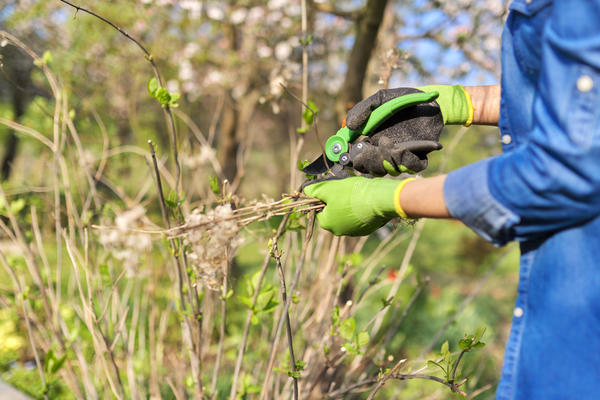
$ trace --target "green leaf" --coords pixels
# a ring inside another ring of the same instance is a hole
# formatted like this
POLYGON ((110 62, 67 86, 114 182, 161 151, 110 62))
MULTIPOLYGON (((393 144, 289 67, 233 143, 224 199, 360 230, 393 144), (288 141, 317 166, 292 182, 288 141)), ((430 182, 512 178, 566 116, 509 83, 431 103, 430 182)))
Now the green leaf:
POLYGON ((472 347, 473 348, 480 348, 485 347, 485 343, 483 342, 479 342, 475 343, 472 347))
POLYGON ((66 359, 66 354, 56 360, 55 361, 54 365, 51 367, 50 372, 52 374, 53 374, 57 373, 64 364, 66 359))
POLYGON ((150 78, 147 84, 148 91, 149 93, 152 97, 156 97, 156 93, 159 88, 159 85, 157 80, 155 77, 151 77, 153 78, 150 78))
POLYGON ((459 340, 458 344, 461 350, 467 350, 471 348, 472 342, 469 338, 467 338, 459 340))
POLYGON ((474 340, 474 342, 479 342, 480 340, 483 336, 486 330, 486 328, 485 326, 482 326, 478 327, 475 333, 473 338, 474 340))
POLYGON ((301 371, 303 371, 307 363, 301 360, 296 360, 295 363, 296 370, 301 371))
POLYGON ((169 194, 165 200, 166 205, 171 209, 177 209, 181 202, 178 198, 178 195, 176 191, 172 190, 171 190, 169 194))
POLYGON ((252 310, 253 308, 252 303, 252 299, 249 297, 242 296, 238 296, 238 299, 245 305, 250 309, 252 310))
POLYGON ((356 355, 360 353, 359 350, 354 342, 346 342, 343 347, 345 348, 347 353, 351 355, 356 355))
POLYGON ((19 213, 25 206, 25 204, 26 204, 24 199, 20 198, 10 203, 9 209, 10 213, 14 214, 15 215, 19 213))
POLYGON ((382 304, 382 309, 387 307, 391 305, 393 302, 395 297, 391 296, 387 299, 381 298, 380 300, 382 304))
POLYGON ((427 363, 430 368, 438 367, 439 368, 444 372, 445 372, 445 368, 437 362, 432 360, 428 360, 427 363))
POLYGON ((253 385, 255 384, 247 386, 246 385, 245 392, 245 393, 250 394, 255 394, 260 392, 261 391, 261 387, 258 385, 253 385))
POLYGON ((289 370, 291 371, 287 371, 288 376, 296 379, 300 378, 300 372, 298 371, 293 371, 289 370))
POLYGON ((279 301, 271 299, 269 302, 262 311, 265 313, 269 313, 274 311, 280 303, 279 302, 279 301))
POLYGON ((107 264, 102 264, 99 266, 101 281, 104 286, 109 286, 112 282, 112 281, 109 268, 107 264))
POLYGON ((309 108, 305 108, 303 114, 303 119, 306 124, 306 125, 311 126, 314 121, 315 116, 318 114, 319 110, 315 103, 313 101, 309 100, 306 104, 310 107, 309 108), (314 113, 310 110, 314 110, 314 113))
POLYGON ((340 324, 339 330, 340 336, 346 340, 350 341, 352 338, 356 329, 356 322, 354 318, 355 317, 350 317, 346 319, 340 324))
MULTIPOLYGON (((252 294, 257 290, 260 278, 260 271, 256 271, 252 276, 250 280, 251 290, 252 288, 251 294, 252 294)), ((273 287, 270 285, 266 287, 265 290, 269 290, 273 287)))
POLYGON ((47 65, 51 63, 52 61, 52 56, 50 51, 46 50, 40 59, 34 61, 34 65, 40 67, 43 65, 47 65))
POLYGON ((263 292, 258 295, 256 305, 257 310, 261 311, 265 309, 265 308, 274 296, 274 291, 270 291, 266 292, 263 292))
POLYGON ((335 327, 339 326, 340 322, 340 310, 339 306, 336 305, 334 309, 331 312, 331 316, 332 326, 335 327))
POLYGON ((325 345, 323 347, 323 352, 326 357, 329 354, 330 350, 329 346, 325 345))
POLYGON ((362 331, 358 333, 357 338, 357 342, 358 348, 361 348, 365 346, 369 343, 370 338, 369 333, 365 331, 362 331))
POLYGON ((48 351, 45 356, 44 365, 44 369, 48 374, 56 361, 55 353, 52 349, 48 350, 48 351))
POLYGON ((310 162, 307 160, 298 160, 298 170, 303 171, 303 170, 306 166, 310 165, 310 162))
POLYGON ((449 344, 447 340, 446 343, 445 341, 441 347, 441 355, 443 356, 447 356, 445 355, 450 354, 449 349, 449 344))
POLYGON ((209 180, 209 185, 211 190, 215 195, 219 196, 220 194, 220 187, 219 182, 217 176, 212 176, 209 180))
POLYGON ((159 87, 156 91, 154 97, 158 100, 161 105, 161 106, 166 107, 169 103, 171 99, 171 96, 167 89, 162 87, 159 87))
POLYGON ((227 300, 232 297, 232 296, 234 292, 232 289, 229 289, 227 293, 226 293, 224 297, 223 295, 223 300, 227 300))
POLYGON ((301 299, 298 295, 294 294, 292 294, 292 302, 293 304, 297 304, 299 303, 301 299))
POLYGON ((43 64, 47 65, 52 62, 52 56, 50 51, 46 50, 43 54, 42 59, 43 64))
POLYGON ((178 107, 177 101, 180 97, 180 94, 176 93, 171 93, 170 96, 169 107, 174 108, 178 107))
POLYGON ((252 325, 258 325, 259 321, 259 319, 256 314, 253 314, 251 317, 251 321, 252 325))

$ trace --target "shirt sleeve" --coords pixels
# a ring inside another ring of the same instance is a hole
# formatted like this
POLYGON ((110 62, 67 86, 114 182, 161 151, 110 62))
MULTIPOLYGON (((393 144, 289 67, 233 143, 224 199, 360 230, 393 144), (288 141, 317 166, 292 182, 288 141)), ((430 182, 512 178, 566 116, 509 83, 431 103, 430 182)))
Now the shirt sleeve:
POLYGON ((510 240, 528 240, 549 235, 553 232, 579 224, 600 215, 600 25, 597 20, 600 13, 600 1, 578 1, 555 1, 550 17, 544 28, 542 43, 542 61, 533 108, 533 125, 527 143, 508 153, 476 163, 450 173, 445 181, 444 192, 447 206, 451 215, 461 220, 485 238, 500 246, 510 240))

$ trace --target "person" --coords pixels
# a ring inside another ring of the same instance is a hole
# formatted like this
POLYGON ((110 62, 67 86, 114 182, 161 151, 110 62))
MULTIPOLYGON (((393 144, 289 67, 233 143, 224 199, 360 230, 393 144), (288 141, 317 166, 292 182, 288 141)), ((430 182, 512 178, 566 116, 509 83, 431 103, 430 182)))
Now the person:
MULTIPOLYGON (((394 217, 457 218, 487 240, 498 246, 514 240, 519 241, 521 253, 518 291, 510 335, 506 346, 503 369, 496 394, 496 399, 591 399, 600 396, 600 48, 600 1, 513 0, 504 28, 501 52, 502 70, 501 85, 476 87, 444 86, 420 88, 424 90, 439 90, 438 104, 445 123, 498 124, 503 154, 482 160, 441 176, 409 180, 357 177, 319 182, 305 187, 305 193, 323 200, 327 205, 318 218, 322 227, 340 235, 365 235, 377 229, 394 217)), ((393 97, 396 89, 362 100, 347 115, 348 124, 360 125, 381 96, 393 97)))

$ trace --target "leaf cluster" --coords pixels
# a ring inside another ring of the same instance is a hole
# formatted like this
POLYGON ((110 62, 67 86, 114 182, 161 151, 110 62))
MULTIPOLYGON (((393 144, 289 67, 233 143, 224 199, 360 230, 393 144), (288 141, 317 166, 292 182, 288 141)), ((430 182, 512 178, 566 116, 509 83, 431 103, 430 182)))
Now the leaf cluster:
POLYGON ((277 297, 277 288, 272 284, 267 284, 260 287, 255 304, 253 304, 253 300, 260 278, 260 271, 258 271, 251 276, 245 276, 245 280, 247 296, 238 295, 237 297, 246 307, 252 311, 251 321, 253 325, 258 325, 260 321, 260 317, 274 311, 279 304, 277 297))
POLYGON ((149 94, 159 102, 163 108, 174 108, 178 107, 177 102, 181 95, 177 93, 171 93, 165 88, 161 86, 156 78, 153 77, 149 79, 147 86, 149 94))
MULTIPOLYGON (((354 317, 350 317, 343 320, 340 319, 340 310, 338 305, 331 311, 332 327, 332 335, 339 335, 345 342, 342 347, 342 350, 352 355, 358 355, 363 354, 362 349, 370 342, 370 334, 366 331, 357 329, 356 321, 354 317)), ((328 354, 328 348, 324 351, 328 354)))
POLYGON ((428 360, 427 362, 429 366, 438 368, 442 371, 444 379, 448 383, 454 384, 456 380, 460 375, 458 371, 458 367, 464 353, 469 352, 472 350, 484 347, 485 343, 480 341, 486 330, 486 326, 480 326, 473 335, 465 334, 463 338, 458 341, 458 345, 461 350, 460 354, 456 357, 451 353, 448 340, 441 345, 441 361, 428 360))

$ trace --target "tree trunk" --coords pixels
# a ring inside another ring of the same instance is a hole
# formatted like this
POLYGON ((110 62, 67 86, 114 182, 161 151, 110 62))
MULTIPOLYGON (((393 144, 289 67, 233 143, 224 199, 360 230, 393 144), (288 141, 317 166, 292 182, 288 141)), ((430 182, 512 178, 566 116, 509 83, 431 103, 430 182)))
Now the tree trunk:
MULTIPOLYGON (((12 172, 12 169, 18 148, 19 138, 14 131, 10 130, 8 138, 4 145, 5 149, 2 161, 0 165, 0 177, 2 181, 8 180, 12 172)), ((26 105, 25 93, 21 92, 21 88, 13 87, 12 92, 13 120, 17 123, 25 113, 26 105)))
POLYGON ((348 110, 357 102, 363 99, 363 95, 362 90, 368 64, 372 54, 376 46, 376 41, 378 33, 388 1, 389 0, 368 0, 364 10, 361 16, 356 23, 356 34, 354 43, 348 61, 348 67, 343 86, 337 103, 336 110, 340 120, 344 118, 348 110))
POLYGON ((238 112, 236 103, 229 92, 227 92, 218 139, 218 153, 217 151, 218 160, 222 168, 224 177, 232 183, 237 174, 237 155, 239 147, 239 141, 237 137, 238 123, 238 112))

